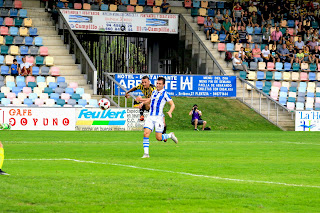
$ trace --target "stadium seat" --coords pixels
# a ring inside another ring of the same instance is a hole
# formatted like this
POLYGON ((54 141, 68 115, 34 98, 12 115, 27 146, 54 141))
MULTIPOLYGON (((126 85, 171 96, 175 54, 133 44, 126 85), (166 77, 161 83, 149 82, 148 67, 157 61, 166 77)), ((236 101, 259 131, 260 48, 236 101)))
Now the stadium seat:
POLYGON ((46 101, 48 98, 49 100, 49 96, 48 93, 41 93, 39 96, 40 99, 46 101))
POLYGON ((15 39, 11 36, 6 36, 5 39, 6 46, 7 44, 8 46, 13 44, 13 41, 15 39))
POLYGON ((43 65, 44 63, 44 57, 40 56, 36 56, 35 60, 35 64, 38 65, 43 65))
POLYGON ((65 89, 63 88, 58 87, 56 88, 55 89, 55 93, 59 94, 59 95, 65 92, 65 89))
POLYGON ((61 95, 61 99, 66 100, 64 101, 68 101, 70 98, 70 94, 66 93, 62 93, 61 95))
POLYGON ((7 26, 14 26, 14 22, 13 24, 14 21, 13 18, 7 17, 4 19, 4 25, 7 26))
POLYGON ((69 99, 68 102, 68 104, 73 106, 76 105, 76 100, 74 99, 69 99))
POLYGON ((267 72, 266 73, 266 80, 273 80, 273 72, 269 71, 267 72))
POLYGON ((76 100, 77 101, 81 98, 79 94, 73 93, 71 96, 71 98, 76 100))
POLYGON ((24 93, 20 93, 22 92, 18 93, 18 98, 22 103, 23 101, 23 100, 27 98, 27 95, 24 93))
MULTIPOLYGON (((14 55, 19 55, 19 47, 14 45, 12 45, 9 50, 9 54, 14 55)), ((13 61, 13 58, 12 59, 13 61)))
POLYGON ((14 3, 14 8, 21 9, 22 7, 22 2, 19 0, 15 0, 14 3))
POLYGON ((58 87, 57 83, 55 82, 49 82, 49 88, 50 88, 54 90, 58 87))
POLYGON ((47 78, 46 76, 46 83, 48 86, 50 82, 56 82, 56 81, 55 77, 48 76, 47 78))
POLYGON ((1 36, 2 35, 9 35, 9 28, 5 26, 1 26, 0 29, 1 36))
POLYGON ((112 4, 111 3, 109 7, 110 11, 117 11, 117 5, 112 4))
POLYGON ((24 40, 23 37, 19 36, 15 36, 14 40, 14 44, 17 45, 23 45, 24 44, 24 40))
POLYGON ((14 26, 17 27, 22 27, 23 22, 23 18, 17 17, 15 18, 14 19, 14 26))
POLYGON ((32 88, 33 89, 37 86, 36 82, 28 82, 28 87, 32 88))
POLYGON ((23 22, 23 26, 26 27, 32 27, 33 23, 32 19, 30 18, 25 18, 23 22))
POLYGON ((265 79, 264 74, 264 72, 262 71, 258 71, 257 74, 257 79, 260 80, 264 80, 265 79))
POLYGON ((32 91, 30 87, 24 87, 22 91, 24 91, 22 92, 28 95, 31 93, 32 93, 32 91))
POLYGON ((8 106, 10 104, 10 100, 6 98, 2 98, 1 100, 1 104, 4 106, 8 106))
POLYGON ((51 88, 47 87, 44 88, 44 93, 47 93, 49 95, 54 92, 51 88))
POLYGON ((50 99, 54 99, 56 101, 58 98, 59 100, 59 94, 53 92, 51 93, 50 93, 49 97, 50 95, 50 99))
POLYGON ((101 6, 101 10, 104 11, 108 11, 109 8, 107 4, 102 4, 101 6))
POLYGON ((241 72, 239 74, 240 78, 246 79, 247 77, 247 72, 243 71, 239 71, 241 72))
POLYGON ((41 47, 40 48, 40 55, 43 56, 48 56, 48 48, 43 46, 41 47))
POLYGON ((43 46, 43 39, 40 37, 35 37, 34 42, 35 46, 43 46))
POLYGON ((91 10, 91 5, 88 3, 84 3, 83 6, 83 10, 91 10))
POLYGON ((41 69, 41 75, 44 76, 48 76, 50 71, 50 68, 46 66, 42 66, 41 69))
POLYGON ((19 30, 19 34, 20 36, 24 36, 24 37, 28 36, 28 28, 24 27, 20 27, 19 30))
POLYGON ((36 66, 33 66, 32 69, 32 75, 37 76, 41 75, 40 74, 40 68, 36 66))
POLYGON ((76 91, 76 88, 78 88, 78 83, 74 82, 70 82, 69 85, 70 88, 73 88, 74 92, 76 91))
POLYGON ((38 36, 37 28, 29 28, 29 36, 38 36))
POLYGON ((55 100, 51 99, 47 99, 45 102, 45 105, 51 107, 53 107, 55 104, 55 100))
POLYGON ((48 66, 53 66, 54 65, 54 61, 53 57, 47 56, 45 58, 45 65, 48 66))
POLYGON ((65 87, 65 93, 67 93, 71 96, 74 92, 74 89, 72 88, 67 87, 66 89, 65 87))
MULTIPOLYGON (((80 105, 84 107, 87 105, 87 101, 83 99, 78 99, 78 105, 80 105)), ((76 95, 75 93, 74 95, 76 95)))
POLYGON ((3 36, 0 36, 0 45, 4 45, 5 44, 5 40, 3 36))
POLYGON ((280 72, 275 72, 274 75, 275 73, 274 78, 276 80, 277 80, 281 81, 282 79, 282 73, 280 72))
POLYGON ((135 11, 135 7, 131 5, 128 5, 126 9, 127 9, 128 12, 134 12, 135 11))
POLYGON ((27 36, 26 38, 25 36, 25 45, 28 46, 32 46, 33 44, 33 40, 35 40, 31 37, 27 36))
POLYGON ((30 82, 35 82, 35 77, 33 76, 27 76, 26 79, 26 83, 28 84, 30 82))
POLYGON ((1 75, 9 75, 9 67, 7 66, 1 66, 1 75))
POLYGON ((57 105, 64 106, 66 102, 64 101, 66 100, 61 99, 57 99, 56 101, 57 105))
POLYGON ((10 27, 9 32, 11 36, 18 36, 19 32, 18 28, 16 27, 10 27))
MULTIPOLYGON (((118 11, 121 12, 126 12, 127 10, 127 7, 123 5, 119 5, 118 7, 118 11)), ((132 11, 127 11, 129 12, 134 12, 134 8, 132 5, 133 9, 132 11)))
POLYGON ((60 69, 57 67, 51 67, 50 70, 51 76, 59 76, 60 74, 60 69))
POLYGON ((5 58, 5 64, 8 65, 12 65, 13 63, 14 57, 10 55, 7 55, 5 58))
MULTIPOLYGON (((58 82, 58 86, 61 88, 65 88, 63 89, 67 88, 67 83, 65 82, 58 82)), ((73 91, 72 90, 72 92, 73 92, 73 91)))
POLYGON ((136 6, 136 12, 143 12, 144 8, 141 6, 136 6))
POLYGON ((38 96, 39 97, 42 92, 42 89, 38 87, 34 87, 33 89, 33 93, 36 93, 38 96))
POLYGON ((4 59, 5 59, 3 55, 0 55, 0 64, 4 64, 5 63, 4 59))
POLYGON ((26 62, 33 64, 34 64, 34 57, 32 56, 26 56, 25 59, 26 57, 26 62))
POLYGON ((9 10, 5 9, 6 8, 1 8, 0 11, 0 16, 5 17, 9 16, 9 10))

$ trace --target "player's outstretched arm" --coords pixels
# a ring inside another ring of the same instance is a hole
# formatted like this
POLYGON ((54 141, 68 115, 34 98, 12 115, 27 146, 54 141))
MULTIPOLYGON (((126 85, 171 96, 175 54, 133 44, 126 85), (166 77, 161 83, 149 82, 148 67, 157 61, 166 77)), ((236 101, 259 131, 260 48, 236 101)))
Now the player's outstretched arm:
POLYGON ((125 97, 127 98, 131 97, 129 95, 129 93, 137 90, 137 89, 138 88, 134 87, 132 88, 128 91, 126 92, 125 97))
POLYGON ((150 103, 151 102, 151 98, 143 98, 140 96, 139 95, 136 99, 136 101, 141 102, 145 104, 150 103))
POLYGON ((172 100, 168 102, 170 105, 170 110, 166 113, 168 114, 171 119, 172 117, 172 113, 175 108, 175 104, 174 104, 173 100, 172 100))

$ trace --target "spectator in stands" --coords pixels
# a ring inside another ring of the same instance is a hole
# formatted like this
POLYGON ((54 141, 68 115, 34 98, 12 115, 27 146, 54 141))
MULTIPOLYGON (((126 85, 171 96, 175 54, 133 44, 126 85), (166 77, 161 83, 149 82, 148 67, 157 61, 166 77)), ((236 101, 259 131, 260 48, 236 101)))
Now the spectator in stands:
POLYGON ((272 20, 271 22, 272 17, 271 14, 272 14, 270 9, 269 9, 267 4, 265 4, 265 5, 261 12, 262 24, 262 25, 271 24, 272 24, 272 20))
POLYGON ((52 7, 51 14, 52 19, 56 22, 58 21, 58 13, 55 3, 52 7))
POLYGON ((226 19, 225 19, 222 25, 222 29, 224 30, 224 34, 228 34, 226 33, 229 32, 230 29, 232 24, 230 22, 228 18, 226 19))
POLYGON ((252 53, 254 61, 255 62, 263 62, 263 60, 261 56, 261 50, 257 44, 255 44, 255 48, 253 50, 252 48, 252 53))
MULTIPOLYGON (((289 29, 287 28, 285 33, 283 34, 282 39, 282 43, 286 43, 289 39, 291 37, 292 37, 289 33, 289 29)), ((288 47, 288 44, 287 45, 288 47)))
POLYGON ((26 62, 26 57, 24 57, 23 59, 22 57, 22 62, 24 62, 20 65, 21 69, 20 67, 21 71, 21 75, 24 76, 28 75, 32 75, 32 70, 33 64, 32 64, 28 62, 26 62))
POLYGON ((299 50, 301 49, 302 50, 304 46, 304 42, 303 42, 301 37, 298 37, 298 41, 295 42, 295 48, 299 50))
POLYGON ((255 4, 251 3, 249 8, 248 9, 249 13, 252 14, 253 12, 257 13, 257 7, 253 5, 255 4))
POLYGON ((10 70, 11 70, 11 75, 17 76, 15 75, 20 75, 21 72, 18 64, 16 59, 14 59, 13 61, 13 65, 12 63, 10 70))
POLYGON ((280 26, 280 23, 283 18, 283 12, 280 5, 278 5, 276 10, 274 11, 273 15, 274 19, 274 23, 279 26, 280 26))
POLYGON ((242 17, 240 25, 241 23, 243 27, 244 26, 245 26, 249 24, 249 18, 250 20, 249 15, 247 11, 245 11, 242 13, 242 17))
POLYGON ((276 31, 273 31, 271 34, 271 39, 274 44, 278 44, 281 43, 282 37, 283 36, 281 30, 280 32, 280 28, 278 25, 276 28, 276 31))
POLYGON ((287 62, 285 61, 291 62, 289 58, 288 58, 290 53, 289 52, 285 43, 284 45, 283 43, 282 48, 279 49, 277 53, 282 62, 287 62))
POLYGON ((241 26, 241 30, 238 31, 239 37, 239 43, 247 43, 248 34, 245 28, 245 26, 241 26))
POLYGON ((245 52, 244 47, 241 47, 239 53, 239 59, 240 57, 242 61, 247 61, 245 60, 249 57, 247 57, 245 52))
POLYGON ((313 32, 313 36, 312 34, 313 38, 315 38, 317 42, 319 39, 319 31, 318 30, 314 30, 313 32))
POLYGON ((238 2, 237 2, 235 7, 233 9, 233 13, 234 21, 235 23, 239 23, 241 22, 242 12, 243 11, 242 8, 238 2))
POLYGON ((302 49, 299 49, 299 51, 296 55, 296 57, 295 62, 300 64, 303 60, 304 58, 304 52, 303 54, 302 49))
POLYGON ((310 30, 308 30, 306 34, 304 36, 304 40, 305 44, 308 44, 312 39, 312 33, 311 35, 310 30))
POLYGON ((289 57, 292 65, 294 59, 295 53, 296 55, 296 50, 294 49, 292 44, 291 44, 288 49, 289 53, 289 57))
MULTIPOLYGON (((315 56, 317 55, 312 54, 310 58, 310 61, 308 62, 312 63, 316 63, 318 67, 319 58, 315 56)), ((319 55, 319 54, 318 53, 318 55, 319 55)))
POLYGON ((243 64, 241 59, 239 58, 239 54, 237 53, 236 52, 232 61, 234 68, 234 69, 238 70, 242 70, 247 72, 247 66, 243 64))
POLYGON ((226 36, 225 40, 230 42, 231 43, 239 43, 239 35, 237 31, 234 26, 231 26, 231 27, 229 31, 226 36))
POLYGON ((202 130, 210 130, 210 128, 205 128, 205 127, 207 123, 207 122, 201 119, 202 113, 198 108, 197 104, 195 104, 192 109, 189 113, 192 117, 191 124, 194 125, 194 129, 195 131, 199 131, 198 129, 198 125, 203 125, 202 128, 202 130))
POLYGON ((210 17, 208 16, 206 21, 204 23, 204 32, 206 35, 207 40, 209 40, 209 36, 210 36, 213 25, 213 23, 210 17))
POLYGON ((289 39, 284 43, 288 46, 286 47, 290 47, 292 45, 293 47, 294 43, 293 37, 289 37, 289 39))
POLYGON ((270 42, 270 34, 271 36, 269 29, 271 28, 269 26, 265 28, 265 32, 263 32, 263 34, 262 39, 264 44, 269 44, 270 42))
POLYGON ((260 20, 260 16, 259 18, 256 12, 253 12, 252 15, 249 20, 249 25, 253 26, 251 27, 259 26, 260 20))
POLYGON ((249 61, 253 60, 252 53, 252 51, 248 42, 246 45, 245 51, 247 58, 248 62, 249 61))
POLYGON ((318 41, 317 43, 316 38, 312 38, 312 42, 311 40, 307 45, 310 49, 312 51, 314 51, 315 47, 318 47, 318 41))
POLYGON ((224 33, 222 30, 221 24, 219 23, 217 18, 215 18, 215 20, 213 24, 213 28, 211 29, 213 29, 213 33, 215 33, 219 35, 220 33, 224 33))
POLYGON ((64 7, 62 8, 66 9, 70 9, 68 3, 66 1, 64 4, 64 7))
POLYGON ((222 15, 220 10, 217 10, 217 13, 215 17, 216 18, 218 19, 219 23, 222 23, 224 19, 223 15, 222 15))
POLYGON ((279 58, 277 53, 276 46, 277 45, 273 44, 271 49, 270 52, 270 57, 271 57, 273 61, 275 61, 279 58))
POLYGON ((305 46, 304 49, 303 54, 304 52, 304 60, 305 62, 309 62, 311 58, 310 53, 309 47, 307 46, 305 46))
POLYGON ((269 50, 268 46, 264 46, 266 47, 261 51, 262 53, 261 55, 265 63, 266 62, 271 62, 275 63, 275 60, 271 58, 270 50, 269 50))
POLYGON ((167 0, 163 0, 163 3, 161 4, 162 12, 167 13, 171 13, 171 10, 170 5, 171 4, 167 3, 167 0))

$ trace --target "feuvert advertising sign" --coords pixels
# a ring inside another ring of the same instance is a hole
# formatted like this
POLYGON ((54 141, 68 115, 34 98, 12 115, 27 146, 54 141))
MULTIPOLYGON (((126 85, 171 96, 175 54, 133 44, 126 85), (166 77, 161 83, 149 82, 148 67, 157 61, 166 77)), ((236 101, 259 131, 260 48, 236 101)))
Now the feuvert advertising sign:
POLYGON ((140 114, 139 113, 139 109, 112 108, 106 110, 102 110, 98 108, 91 109, 89 108, 85 108, 81 109, 76 109, 76 130, 87 131, 113 131, 138 130, 142 130, 144 122, 139 121, 140 114))

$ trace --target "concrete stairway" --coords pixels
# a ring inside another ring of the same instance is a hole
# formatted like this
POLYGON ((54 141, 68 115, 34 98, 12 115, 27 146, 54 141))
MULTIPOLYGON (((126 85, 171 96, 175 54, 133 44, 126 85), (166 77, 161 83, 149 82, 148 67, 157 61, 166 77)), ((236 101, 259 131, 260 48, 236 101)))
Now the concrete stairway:
MULTIPOLYGON (((68 51, 66 46, 61 39, 61 37, 55 29, 55 27, 53 23, 50 19, 49 13, 45 12, 45 9, 40 7, 40 0, 22 0, 23 8, 28 10, 28 17, 32 18, 33 24, 38 30, 39 36, 43 38, 43 42, 44 46, 48 47, 49 55, 54 57, 54 65, 60 68, 60 75, 66 78, 66 83, 73 82, 77 82, 80 87, 85 89, 85 93, 93 94, 92 86, 87 84, 87 82, 84 76, 81 72, 72 56, 68 51)), ((95 96, 92 97, 95 98, 95 96)))
MULTIPOLYGON (((189 10, 188 14, 182 14, 187 21, 191 26, 198 36, 206 46, 226 73, 228 75, 239 75, 239 71, 235 73, 232 69, 232 63, 226 63, 224 59, 224 53, 220 54, 217 50, 217 44, 214 45, 210 40, 206 40, 206 37, 203 31, 203 27, 200 31, 198 25, 196 22, 196 18, 191 17, 189 10)), ((290 114, 285 110, 278 110, 278 122, 276 119, 277 111, 274 104, 270 104, 269 115, 268 114, 267 98, 262 96, 261 97, 261 115, 267 118, 269 117, 270 121, 276 124, 285 130, 294 130, 294 119, 292 119, 290 114)), ((260 106, 259 102, 260 98, 257 93, 246 89, 243 91, 242 83, 237 79, 237 99, 238 99, 248 106, 254 109, 258 112, 260 112, 260 106)), ((190 48, 198 50, 198 43, 195 39, 191 40, 191 34, 187 32, 186 39, 186 46, 190 48)), ((201 48, 200 53, 195 50, 195 54, 200 54, 201 58, 201 63, 198 68, 204 67, 205 57, 205 51, 201 48)), ((217 73, 212 73, 213 63, 208 63, 208 75, 212 74, 217 75, 217 73)))

